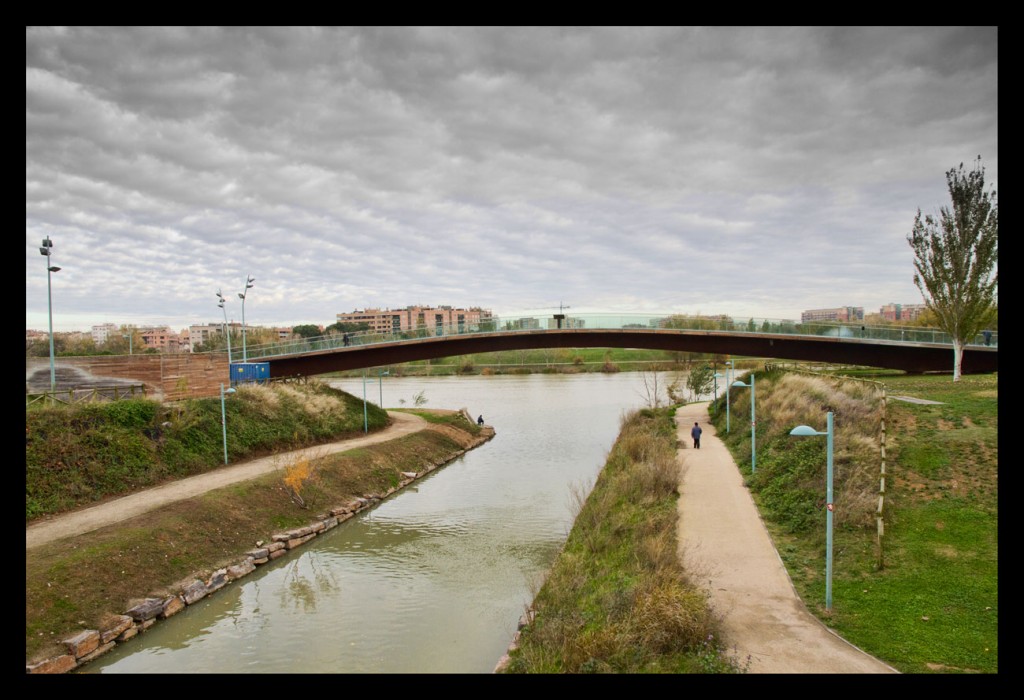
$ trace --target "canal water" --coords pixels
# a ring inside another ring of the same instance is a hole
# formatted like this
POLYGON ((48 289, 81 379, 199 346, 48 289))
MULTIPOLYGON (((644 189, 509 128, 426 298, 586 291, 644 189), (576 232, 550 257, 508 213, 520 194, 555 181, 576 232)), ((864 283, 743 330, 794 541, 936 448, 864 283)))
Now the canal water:
MULTIPOLYGON (((466 409, 495 427, 496 437, 361 514, 203 600, 82 668, 82 673, 490 673, 505 652, 520 619, 572 527, 574 494, 588 494, 619 431, 622 416, 648 404, 654 373, 603 374, 448 377, 373 377, 330 381, 343 390, 389 408, 413 408, 418 397, 423 408, 466 409)), ((677 376, 673 373, 656 374, 663 401, 665 385, 677 376)))

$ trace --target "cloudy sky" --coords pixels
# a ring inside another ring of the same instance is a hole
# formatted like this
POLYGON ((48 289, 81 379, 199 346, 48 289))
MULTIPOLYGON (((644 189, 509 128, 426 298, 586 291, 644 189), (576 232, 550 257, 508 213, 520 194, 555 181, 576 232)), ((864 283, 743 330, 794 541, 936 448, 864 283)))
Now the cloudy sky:
POLYGON ((544 312, 561 304, 580 311, 728 314, 741 318, 798 319, 802 309, 861 305, 869 314, 885 303, 920 303, 907 237, 918 209, 930 214, 949 204, 944 172, 982 156, 988 188, 998 188, 996 28, 81 28, 30 28, 26 32, 26 326, 47 329, 47 272, 39 240, 53 241, 52 305, 55 331, 86 330, 95 323, 185 326, 224 320, 215 294, 222 289, 229 319, 240 322, 246 276, 256 278, 245 302, 245 322, 256 325, 330 324, 341 311, 421 305, 483 306, 500 315, 544 312))

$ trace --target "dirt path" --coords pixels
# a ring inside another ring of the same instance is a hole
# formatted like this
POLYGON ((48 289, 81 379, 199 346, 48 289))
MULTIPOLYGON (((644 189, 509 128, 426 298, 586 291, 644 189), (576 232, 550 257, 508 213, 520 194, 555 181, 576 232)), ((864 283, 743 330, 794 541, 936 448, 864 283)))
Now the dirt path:
POLYGON ((680 554, 688 571, 695 572, 695 579, 704 582, 715 610, 723 617, 724 643, 743 665, 749 659, 748 673, 898 673, 894 669, 840 638, 808 611, 796 592, 737 467, 708 418, 706 402, 684 405, 676 413, 679 440, 686 445, 678 451, 682 469, 679 506, 680 521, 679 530, 680 554), (695 421, 702 426, 701 449, 693 449, 689 431, 695 421))
POLYGON ((413 414, 392 411, 393 424, 383 430, 365 436, 274 455, 224 467, 211 472, 175 481, 118 499, 32 524, 26 528, 26 550, 69 536, 92 531, 138 515, 167 504, 200 495, 210 490, 257 477, 284 467, 302 457, 313 458, 391 440, 423 429, 428 424, 424 419, 413 414))

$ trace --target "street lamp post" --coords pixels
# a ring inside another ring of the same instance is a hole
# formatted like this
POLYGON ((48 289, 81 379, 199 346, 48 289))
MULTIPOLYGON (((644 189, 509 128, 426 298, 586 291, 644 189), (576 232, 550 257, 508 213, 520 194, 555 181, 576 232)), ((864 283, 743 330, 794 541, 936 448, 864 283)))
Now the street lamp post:
POLYGON ((797 436, 818 436, 823 435, 827 436, 827 474, 826 499, 826 610, 832 610, 832 576, 833 554, 833 513, 834 509, 833 496, 833 442, 834 438, 833 421, 833 414, 830 410, 827 414, 827 428, 826 432, 817 431, 806 425, 800 425, 790 431, 790 435, 797 436))
POLYGON ((756 426, 755 403, 755 376, 751 372, 750 379, 750 383, 748 384, 738 381, 732 383, 731 387, 747 387, 751 388, 751 446, 752 454, 751 452, 752 473, 756 473, 756 426))
POLYGON ((364 368, 363 379, 363 388, 364 420, 364 433, 368 433, 368 418, 367 409, 366 386, 366 371, 364 368))
POLYGON ((224 327, 227 340, 227 348, 229 363, 231 362, 231 351, 230 336, 227 319, 225 305, 226 301, 219 289, 217 295, 219 299, 218 307, 222 309, 224 317, 224 327))
POLYGON ((51 281, 52 273, 58 272, 61 268, 56 266, 51 265, 52 243, 48 235, 42 242, 39 250, 42 255, 46 256, 47 260, 48 282, 48 304, 49 326, 49 347, 50 369, 50 389, 51 393, 55 392, 55 378, 54 345, 52 314, 52 290, 51 281))
POLYGON ((733 361, 726 361, 725 364, 727 366, 726 371, 726 383, 727 397, 726 401, 727 411, 727 434, 731 432, 730 427, 730 386, 731 372, 733 365, 733 361))
POLYGON ((722 373, 715 372, 713 376, 714 380, 714 402, 717 402, 717 381, 719 378, 723 378, 724 375, 720 374, 722 373))
POLYGON ((223 382, 220 386, 221 411, 222 415, 222 432, 224 459, 224 464, 228 465, 228 458, 226 430, 225 394, 232 394, 236 392, 236 389, 232 387, 225 390, 223 382))
POLYGON ((389 376, 389 370, 383 370, 378 373, 379 384, 380 402, 379 406, 383 409, 382 388, 382 376, 389 376))
POLYGON ((242 316, 243 362, 247 362, 246 345, 246 331, 245 314, 244 310, 245 306, 245 301, 248 289, 253 287, 254 278, 248 275, 244 293, 239 293, 239 297, 242 301, 242 316))
POLYGON ((131 356, 133 353, 133 346, 132 344, 133 340, 132 338, 133 334, 134 333, 130 332, 128 334, 124 334, 121 336, 129 340, 129 344, 130 354, 131 356))

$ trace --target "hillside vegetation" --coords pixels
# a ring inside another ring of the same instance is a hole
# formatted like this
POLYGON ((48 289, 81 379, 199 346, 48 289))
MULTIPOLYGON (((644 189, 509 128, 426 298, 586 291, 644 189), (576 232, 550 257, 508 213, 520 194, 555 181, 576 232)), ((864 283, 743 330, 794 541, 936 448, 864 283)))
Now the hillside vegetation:
POLYGON ((862 373, 857 376, 813 376, 782 371, 756 372, 756 473, 751 471, 750 390, 731 391, 730 428, 727 434, 724 396, 711 410, 716 429, 737 460, 794 583, 810 610, 843 637, 905 673, 995 673, 998 665, 998 375, 965 375, 955 384, 948 375, 911 376, 895 373, 862 373), (826 438, 790 436, 789 430, 802 423, 824 433, 829 409, 834 413, 834 478, 833 607, 825 610, 826 500, 826 438), (879 538, 876 518, 881 488, 883 416, 886 442, 883 537, 879 538), (903 395, 936 403, 914 403, 895 398, 903 395))
MULTIPOLYGON (((26 522, 57 514, 225 465, 220 398, 201 399, 164 404, 147 399, 129 399, 106 403, 85 403, 66 406, 32 408, 26 412, 26 522)), ((320 382, 313 381, 299 384, 242 385, 224 401, 228 459, 232 462, 364 434, 364 401, 320 382)), ((372 432, 387 426, 387 413, 372 403, 367 405, 366 422, 372 432)))

